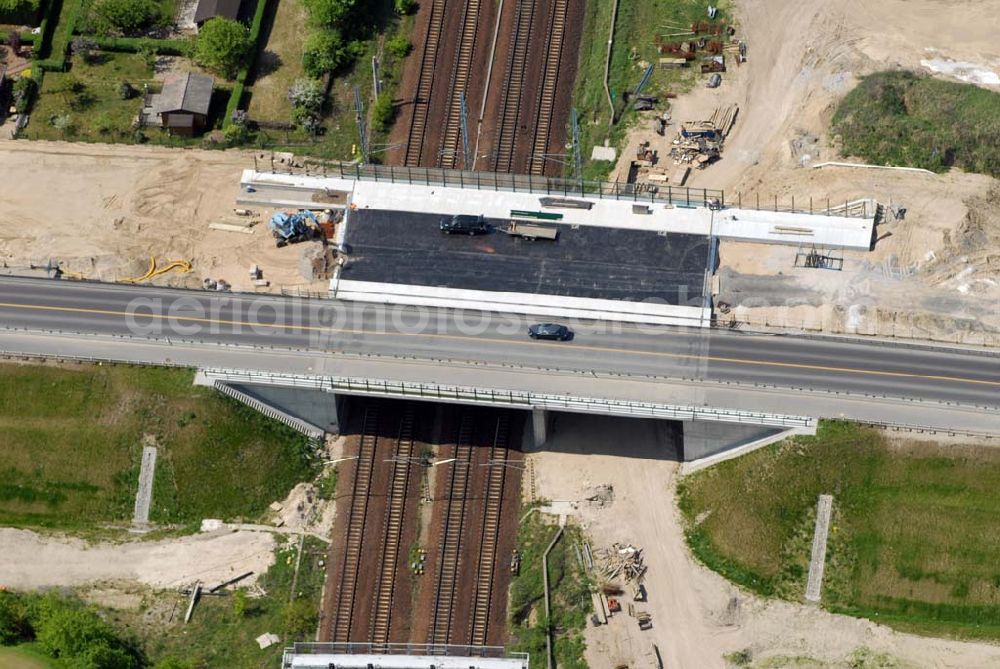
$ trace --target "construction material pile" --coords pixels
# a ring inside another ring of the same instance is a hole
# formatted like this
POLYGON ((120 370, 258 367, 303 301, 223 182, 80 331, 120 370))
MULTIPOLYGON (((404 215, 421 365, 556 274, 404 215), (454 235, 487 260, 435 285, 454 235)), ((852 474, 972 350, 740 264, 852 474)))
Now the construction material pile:
POLYGON ((643 562, 642 550, 629 544, 614 543, 610 549, 602 549, 598 551, 598 556, 601 562, 601 574, 609 580, 621 577, 627 582, 640 582, 646 571, 646 567, 643 562))
POLYGON ((719 157, 726 137, 732 128, 739 110, 735 103, 725 107, 717 108, 708 120, 686 122, 681 125, 679 132, 673 143, 670 153, 675 165, 686 166, 694 166, 702 169, 719 157))

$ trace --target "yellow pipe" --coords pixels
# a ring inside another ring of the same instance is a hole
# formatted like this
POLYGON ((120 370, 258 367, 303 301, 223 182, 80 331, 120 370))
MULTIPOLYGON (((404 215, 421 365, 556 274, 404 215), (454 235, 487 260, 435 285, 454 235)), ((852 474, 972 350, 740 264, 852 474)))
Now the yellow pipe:
POLYGON ((185 260, 178 260, 168 261, 167 265, 158 269, 154 256, 150 256, 150 266, 144 276, 121 279, 120 282, 127 283, 136 283, 148 280, 165 273, 177 269, 186 273, 192 271, 192 266, 190 262, 185 260))

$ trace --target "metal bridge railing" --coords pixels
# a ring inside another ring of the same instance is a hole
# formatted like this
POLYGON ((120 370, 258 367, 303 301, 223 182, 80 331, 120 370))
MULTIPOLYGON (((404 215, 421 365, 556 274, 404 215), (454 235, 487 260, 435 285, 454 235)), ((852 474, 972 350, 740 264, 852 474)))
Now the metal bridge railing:
POLYGON ((374 395, 400 398, 551 410, 556 410, 678 420, 694 420, 764 425, 779 427, 813 427, 816 423, 815 418, 744 410, 633 401, 487 388, 364 378, 287 375, 268 372, 224 369, 204 369, 205 377, 225 382, 272 385, 324 390, 328 392, 361 395, 374 395))

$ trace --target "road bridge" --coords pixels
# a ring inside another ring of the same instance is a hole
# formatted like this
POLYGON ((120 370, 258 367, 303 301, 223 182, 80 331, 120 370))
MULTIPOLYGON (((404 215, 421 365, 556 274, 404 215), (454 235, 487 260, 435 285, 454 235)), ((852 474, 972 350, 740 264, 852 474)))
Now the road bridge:
POLYGON ((690 425, 733 424, 809 429, 821 418, 838 418, 946 432, 1000 435, 1000 355, 987 352, 878 342, 594 322, 573 323, 577 336, 570 342, 538 342, 526 338, 526 319, 514 315, 193 291, 21 278, 0 278, 0 351, 5 353, 190 366, 228 380, 287 386, 310 386, 324 393, 416 397, 436 401, 475 402, 547 410, 636 415, 684 420, 690 425))

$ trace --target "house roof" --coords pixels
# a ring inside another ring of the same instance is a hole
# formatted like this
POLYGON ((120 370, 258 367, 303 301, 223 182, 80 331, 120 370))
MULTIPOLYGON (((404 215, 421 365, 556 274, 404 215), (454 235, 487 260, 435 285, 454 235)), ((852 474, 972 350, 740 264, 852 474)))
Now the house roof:
POLYGON ((216 17, 222 17, 235 20, 238 15, 242 0, 199 0, 194 17, 194 22, 199 25, 209 19, 216 17))
POLYGON ((161 93, 154 97, 153 106, 155 113, 160 114, 180 111, 206 115, 208 114, 214 82, 213 77, 189 73, 166 75, 161 93))

